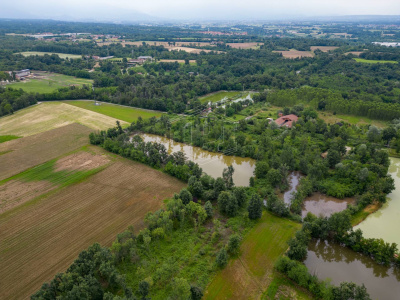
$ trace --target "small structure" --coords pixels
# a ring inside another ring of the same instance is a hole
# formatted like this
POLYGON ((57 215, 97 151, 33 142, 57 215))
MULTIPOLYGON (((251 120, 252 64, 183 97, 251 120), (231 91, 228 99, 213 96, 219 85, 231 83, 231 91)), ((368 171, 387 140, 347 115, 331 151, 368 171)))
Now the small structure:
POLYGON ((13 71, 8 72, 10 76, 13 76, 13 72, 15 74, 15 79, 24 80, 24 78, 30 75, 31 74, 30 69, 25 69, 23 70, 12 72, 13 71))
POLYGON ((297 122, 298 118, 296 115, 292 114, 288 115, 282 116, 275 121, 278 126, 281 127, 285 127, 292 128, 293 122, 297 122))
POLYGON ((150 56, 140 56, 136 59, 143 61, 143 62, 148 61, 153 61, 153 58, 150 56))

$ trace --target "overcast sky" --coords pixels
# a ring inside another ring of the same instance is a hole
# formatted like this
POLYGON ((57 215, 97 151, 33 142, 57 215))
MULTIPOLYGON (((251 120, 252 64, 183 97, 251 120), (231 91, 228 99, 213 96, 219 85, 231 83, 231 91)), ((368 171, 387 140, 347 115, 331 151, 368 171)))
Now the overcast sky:
POLYGON ((194 19, 260 19, 267 20, 272 18, 289 17, 333 16, 344 15, 400 15, 400 0, 295 0, 246 0, 147 0, 143 1, 127 0, 40 0, 39 1, 27 0, 8 1, 0 0, 0 17, 27 18, 52 18, 57 19, 61 18, 80 19, 115 19, 120 15, 122 19, 133 18, 142 18, 147 15, 158 18, 187 20, 194 19))

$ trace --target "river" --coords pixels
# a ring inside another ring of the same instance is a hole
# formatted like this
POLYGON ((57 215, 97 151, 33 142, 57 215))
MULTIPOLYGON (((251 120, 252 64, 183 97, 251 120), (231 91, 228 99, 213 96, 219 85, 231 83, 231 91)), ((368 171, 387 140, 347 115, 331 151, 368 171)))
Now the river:
POLYGON ((167 149, 168 153, 171 153, 181 151, 185 154, 188 159, 196 163, 198 163, 205 173, 215 178, 222 177, 223 169, 231 165, 234 167, 235 171, 233 176, 233 180, 236 186, 249 186, 250 177, 252 177, 255 169, 255 160, 250 158, 245 158, 233 156, 227 156, 223 154, 206 151, 198 147, 194 147, 183 143, 176 142, 171 139, 151 134, 141 134, 141 136, 145 142, 156 142, 164 145, 167 149))
POLYGON ((354 229, 360 228, 363 232, 363 236, 369 238, 382 238, 384 241, 400 245, 400 233, 397 231, 400 227, 400 158, 391 158, 391 163, 388 171, 395 181, 395 189, 392 193, 388 195, 388 200, 378 211, 370 215, 362 222, 357 226, 354 229))
POLYGON ((312 241, 309 246, 306 260, 304 262, 311 274, 316 275, 319 279, 324 280, 329 279, 333 285, 338 285, 344 281, 353 282, 360 285, 364 284, 372 299, 389 300, 399 299, 400 291, 400 270, 392 267, 388 267, 380 265, 375 262, 370 258, 366 256, 334 243, 330 244, 325 241, 312 241))

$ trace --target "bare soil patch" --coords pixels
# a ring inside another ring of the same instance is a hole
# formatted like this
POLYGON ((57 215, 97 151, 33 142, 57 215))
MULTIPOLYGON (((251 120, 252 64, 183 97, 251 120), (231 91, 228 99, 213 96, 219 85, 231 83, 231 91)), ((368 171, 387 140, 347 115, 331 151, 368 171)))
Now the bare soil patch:
POLYGON ((0 144, 0 152, 8 152, 0 156, 0 180, 6 179, 27 169, 43 163, 79 148, 89 143, 88 135, 92 130, 82 125, 76 123, 30 136, 6 142, 0 144))
POLYGON ((334 50, 340 47, 334 46, 311 46, 310 48, 312 52, 313 52, 318 49, 322 51, 322 52, 326 52, 334 50))
POLYGON ((298 58, 309 57, 313 57, 313 53, 312 53, 308 51, 301 51, 293 50, 290 50, 286 51, 272 51, 276 53, 281 53, 284 58, 293 59, 298 58))
POLYGON ((227 43, 231 48, 240 49, 253 49, 257 48, 260 43, 254 42, 251 42, 247 43, 227 43))
POLYGON ((80 171, 91 170, 97 168, 106 164, 110 162, 110 161, 107 155, 93 154, 83 151, 81 151, 67 156, 62 158, 56 162, 54 171, 56 172, 65 170, 72 171, 80 171))
POLYGON ((143 221, 147 212, 159 209, 163 204, 163 199, 171 196, 185 186, 183 182, 163 173, 141 164, 121 158, 103 170, 80 183, 69 186, 29 205, 21 206, 0 215, 0 278, 2 278, 2 286, 7 287, 0 290, 0 299, 25 299, 41 287, 43 282, 51 280, 56 273, 65 271, 68 266, 75 260, 79 252, 96 242, 109 247, 117 234, 125 230, 129 225, 133 225, 136 232, 144 226, 143 221))
POLYGON ((15 207, 33 199, 45 193, 50 191, 56 187, 49 182, 45 181, 40 181, 24 182, 17 180, 11 180, 4 184, 5 185, 0 185, 0 214, 15 207))

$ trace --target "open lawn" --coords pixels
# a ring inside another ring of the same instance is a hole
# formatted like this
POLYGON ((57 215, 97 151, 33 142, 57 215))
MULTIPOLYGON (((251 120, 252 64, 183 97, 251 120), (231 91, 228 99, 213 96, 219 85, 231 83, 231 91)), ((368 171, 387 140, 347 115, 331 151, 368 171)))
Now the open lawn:
POLYGON ((131 123, 137 120, 140 115, 144 119, 154 117, 160 117, 162 113, 157 111, 146 110, 138 108, 124 106, 113 104, 101 102, 100 105, 94 105, 94 101, 76 100, 78 101, 72 100, 68 101, 64 101, 64 103, 95 112, 111 117, 131 123))
POLYGON ((32 56, 36 55, 40 56, 56 54, 57 55, 61 58, 64 59, 68 57, 73 59, 82 58, 82 55, 69 54, 52 52, 39 52, 30 51, 26 52, 21 52, 16 54, 21 54, 24 56, 32 56))
POLYGON ((338 114, 334 115, 333 113, 329 112, 318 112, 318 116, 326 122, 330 124, 334 124, 338 122, 344 122, 349 123, 355 125, 374 125, 380 128, 386 127, 387 123, 383 121, 375 120, 366 117, 362 117, 347 115, 340 115, 338 114))
MULTIPOLYGON (((45 102, 32 106, 22 110, 18 111, 12 115, 5 116, 0 118, 0 135, 6 135, 27 136, 57 128, 74 123, 79 123, 95 130, 104 130, 116 125, 116 119, 108 116, 85 109, 59 102, 45 102)), ((122 126, 129 124, 121 119, 122 126)))
MULTIPOLYGON (((163 200, 184 187, 184 183, 172 177, 142 164, 107 154, 110 162, 107 167, 79 182, 74 183, 60 190, 52 191, 47 197, 39 196, 0 215, 0 277, 4 288, 0 289, 0 299, 25 299, 41 287, 42 283, 50 280, 59 272, 64 272, 69 265, 75 260, 80 252, 95 242, 109 247, 117 234, 125 230, 129 225, 133 225, 136 232, 143 227, 143 221, 147 212, 159 209, 163 204, 163 200)), ((59 168, 69 169, 80 166, 82 162, 75 158, 69 159, 64 158, 53 164, 53 172, 59 168)), ((51 182, 47 176, 39 176, 42 182, 51 182)), ((48 171, 40 170, 38 174, 47 175, 48 171)), ((39 181, 32 181, 30 176, 30 183, 39 181)), ((91 152, 91 146, 87 151, 91 152)))
POLYGON ((363 63, 373 64, 380 63, 385 63, 398 64, 398 62, 396 61, 380 60, 370 60, 359 58, 353 58, 356 62, 363 63))
POLYGON ((0 153, 5 153, 0 156, 0 180, 3 180, 19 173, 27 169, 38 165, 79 148, 89 143, 88 135, 92 130, 80 124, 71 124, 66 126, 23 138, 17 139, 0 144, 0 153))
POLYGON ((217 102, 225 98, 232 98, 237 96, 241 94, 241 92, 239 91, 217 91, 219 92, 212 93, 199 98, 199 101, 200 99, 201 103, 205 103, 212 102, 212 103, 217 102))
POLYGON ((76 86, 80 87, 86 84, 87 85, 91 86, 93 82, 92 80, 80 78, 55 73, 41 72, 34 71, 30 77, 22 81, 8 84, 7 86, 18 89, 20 88, 27 92, 40 93, 49 93, 54 91, 59 88, 71 86, 76 86))
MULTIPOLYGON (((230 260, 226 268, 218 272, 208 287, 205 293, 204 299, 256 299, 260 298, 263 292, 267 290, 274 278, 274 265, 276 261, 288 248, 287 242, 300 227, 300 224, 281 218, 275 216, 265 211, 262 217, 258 224, 247 233, 240 248, 241 254, 238 259, 230 260)), ((291 288, 294 293, 297 291, 291 288)))

